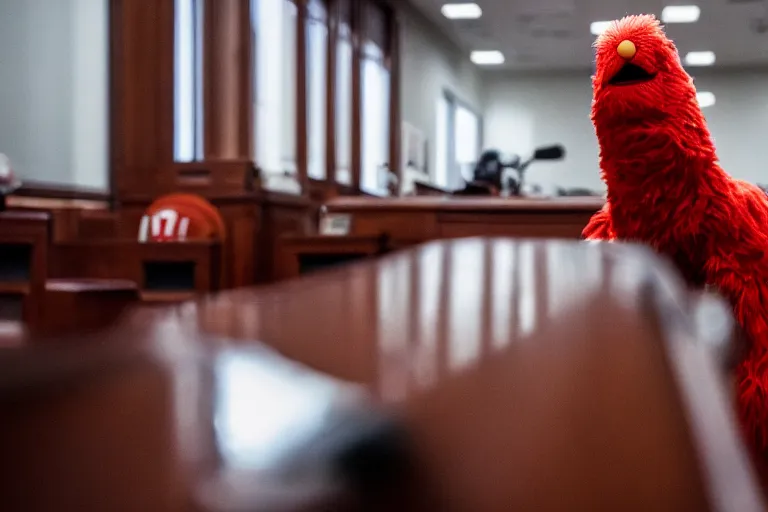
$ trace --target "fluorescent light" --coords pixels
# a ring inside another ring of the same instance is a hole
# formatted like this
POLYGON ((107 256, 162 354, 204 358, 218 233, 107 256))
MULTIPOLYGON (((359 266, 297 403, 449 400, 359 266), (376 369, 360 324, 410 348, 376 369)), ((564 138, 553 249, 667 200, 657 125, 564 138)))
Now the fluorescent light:
POLYGON ((452 19, 476 19, 482 17, 482 9, 475 3, 453 3, 443 5, 441 9, 442 14, 447 18, 452 19))
POLYGON ((693 23, 698 21, 700 16, 700 8, 695 5, 681 5, 677 6, 668 6, 663 8, 661 18, 664 23, 693 23))
POLYGON ((590 24, 590 31, 593 35, 598 36, 602 34, 611 24, 611 21, 595 21, 590 24))
POLYGON ((684 60, 686 65, 691 66, 710 66, 714 64, 716 59, 715 53, 711 51, 693 51, 687 53, 684 60))
POLYGON ((715 105, 716 101, 715 95, 711 92, 706 91, 702 91, 697 93, 696 97, 700 107, 703 108, 709 107, 715 105))
POLYGON ((499 51, 494 50, 490 51, 472 51, 470 56, 470 60, 474 63, 480 65, 499 65, 505 63, 505 56, 499 51))

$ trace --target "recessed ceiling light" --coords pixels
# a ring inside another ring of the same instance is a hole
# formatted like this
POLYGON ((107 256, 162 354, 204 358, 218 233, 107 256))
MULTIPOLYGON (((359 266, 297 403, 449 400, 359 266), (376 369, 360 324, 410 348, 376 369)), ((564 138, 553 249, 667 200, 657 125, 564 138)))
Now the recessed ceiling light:
POLYGON ((590 31, 593 35, 598 36, 602 34, 611 24, 611 21, 595 21, 590 24, 590 31))
POLYGON ((684 60, 685 64, 689 66, 710 66, 714 64, 716 59, 715 53, 711 51, 693 51, 687 53, 684 60))
POLYGON ((681 5, 677 6, 668 6, 663 8, 661 18, 664 23, 693 23, 698 21, 700 16, 700 8, 695 5, 681 5))
POLYGON ((505 56, 499 51, 494 50, 490 51, 472 51, 470 56, 470 60, 474 63, 480 65, 499 65, 505 63, 505 56))
POLYGON ((700 107, 703 108, 709 107, 715 105, 716 101, 715 95, 711 92, 706 91, 702 91, 697 93, 696 97, 700 107))
POLYGON ((478 4, 474 3, 450 3, 442 6, 441 11, 446 18, 453 19, 476 19, 482 17, 482 10, 478 4))

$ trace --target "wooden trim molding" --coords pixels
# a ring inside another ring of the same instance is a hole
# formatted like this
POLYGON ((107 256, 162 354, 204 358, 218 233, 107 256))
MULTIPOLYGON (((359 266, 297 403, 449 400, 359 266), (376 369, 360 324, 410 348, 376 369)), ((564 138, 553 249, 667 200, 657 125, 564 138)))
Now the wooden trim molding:
POLYGON ((91 188, 43 182, 31 181, 24 181, 21 187, 12 194, 13 197, 26 197, 46 199, 95 201, 108 202, 112 199, 109 192, 91 188))

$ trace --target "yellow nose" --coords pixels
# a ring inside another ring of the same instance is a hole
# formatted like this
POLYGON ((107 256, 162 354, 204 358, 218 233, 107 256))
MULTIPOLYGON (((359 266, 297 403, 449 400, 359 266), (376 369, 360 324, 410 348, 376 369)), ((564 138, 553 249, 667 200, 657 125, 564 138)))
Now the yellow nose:
POLYGON ((617 47, 617 52, 619 56, 627 60, 628 60, 634 57, 636 53, 636 48, 633 42, 628 40, 623 40, 617 47))

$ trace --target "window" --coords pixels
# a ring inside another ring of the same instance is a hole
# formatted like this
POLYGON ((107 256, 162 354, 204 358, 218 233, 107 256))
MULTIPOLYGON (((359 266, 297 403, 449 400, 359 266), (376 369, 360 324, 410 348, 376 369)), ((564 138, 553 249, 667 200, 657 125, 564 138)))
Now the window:
POLYGON ((310 0, 308 4, 307 35, 307 100, 308 104, 307 115, 308 174, 310 178, 322 179, 326 178, 326 110, 327 44, 328 40, 327 13, 323 0, 310 0))
POLYGON ((435 152, 435 173, 434 180, 435 184, 444 188, 448 188, 449 178, 448 158, 449 152, 450 128, 451 124, 450 119, 451 105, 446 96, 442 95, 437 101, 436 112, 437 110, 435 152))
POLYGON ((367 38, 363 47, 362 76, 362 148, 361 188, 369 193, 386 194, 389 168, 390 74, 386 61, 387 36, 385 12, 371 4, 368 9, 367 38))
POLYGON ((471 178, 474 166, 480 154, 480 124, 479 117, 472 111, 461 105, 456 105, 454 112, 453 134, 455 164, 459 169, 459 176, 467 179, 471 178))
POLYGON ((254 108, 255 160, 266 173, 296 175, 296 84, 297 54, 296 50, 298 15, 296 5, 288 0, 251 0, 252 28, 255 45, 254 58, 254 108))
POLYGON ((186 162, 203 159, 203 62, 202 58, 203 24, 203 0, 175 0, 174 57, 174 160, 181 162, 186 162))
POLYGON ((336 181, 346 185, 351 185, 351 160, 352 102, 352 67, 353 59, 351 17, 351 3, 340 1, 338 6, 339 12, 338 40, 336 51, 336 95, 335 102, 336 108, 335 117, 336 161, 336 181))
POLYGON ((481 151, 481 119, 474 111, 451 95, 447 93, 437 100, 436 119, 437 134, 435 148, 436 165, 434 178, 435 184, 441 187, 452 189, 461 187, 464 181, 472 178, 473 168, 481 151))
POLYGON ((388 70, 380 63, 383 58, 382 50, 371 43, 366 44, 366 56, 374 56, 363 61, 363 67, 362 132, 362 151, 361 188, 372 193, 386 193, 387 188, 389 149, 389 95, 390 75, 388 70))

